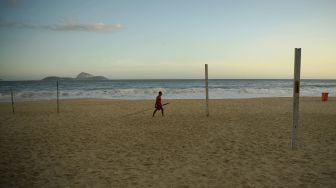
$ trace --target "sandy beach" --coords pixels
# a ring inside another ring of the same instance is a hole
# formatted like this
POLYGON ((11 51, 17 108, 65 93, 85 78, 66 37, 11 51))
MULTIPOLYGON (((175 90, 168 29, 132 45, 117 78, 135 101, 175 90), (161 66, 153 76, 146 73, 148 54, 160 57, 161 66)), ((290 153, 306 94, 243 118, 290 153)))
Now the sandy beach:
POLYGON ((210 100, 210 117, 205 117, 205 102, 201 100, 162 100, 171 103, 165 107, 165 118, 159 113, 152 119, 154 100, 61 100, 60 114, 56 114, 56 101, 16 102, 16 114, 12 115, 10 103, 0 103, 0 187, 169 187, 336 187, 336 98, 329 98, 329 102, 321 102, 321 98, 301 98, 300 107, 299 148, 291 151, 290 142, 292 123, 292 98, 275 98, 216 100, 210 100))

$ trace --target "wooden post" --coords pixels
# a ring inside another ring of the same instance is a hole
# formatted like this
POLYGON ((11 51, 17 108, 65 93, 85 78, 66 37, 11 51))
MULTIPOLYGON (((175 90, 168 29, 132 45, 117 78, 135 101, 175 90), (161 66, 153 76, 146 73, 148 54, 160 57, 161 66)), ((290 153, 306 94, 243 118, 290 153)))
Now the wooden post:
POLYGON ((10 91, 11 89, 11 97, 12 109, 12 113, 15 114, 14 105, 14 97, 13 90, 11 87, 10 91))
POLYGON ((59 82, 57 79, 57 113, 59 113, 59 82))
POLYGON ((208 118, 209 114, 209 104, 208 99, 209 101, 208 86, 208 64, 205 64, 205 84, 206 100, 206 115, 208 118))
POLYGON ((299 107, 300 87, 300 79, 301 59, 301 48, 295 48, 295 58, 294 73, 293 92, 293 121, 292 136, 292 140, 291 144, 293 150, 294 149, 297 147, 297 138, 299 122, 299 107))

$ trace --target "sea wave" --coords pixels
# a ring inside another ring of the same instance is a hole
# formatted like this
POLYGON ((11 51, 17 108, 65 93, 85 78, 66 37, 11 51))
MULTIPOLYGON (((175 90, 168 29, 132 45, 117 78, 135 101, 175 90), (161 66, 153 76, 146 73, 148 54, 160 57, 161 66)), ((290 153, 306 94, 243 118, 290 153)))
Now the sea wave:
MULTIPOLYGON (((58 96, 62 99, 80 99, 84 98, 105 99, 152 99, 156 97, 158 91, 162 91, 164 94, 164 98, 169 99, 202 99, 205 95, 205 89, 200 87, 184 88, 170 88, 155 87, 151 88, 124 88, 102 89, 98 89, 82 90, 78 89, 72 90, 61 90, 58 96)), ((244 98, 273 97, 292 97, 292 88, 286 87, 262 88, 250 88, 209 88, 209 94, 210 98, 215 99, 244 98)), ((44 90, 25 90, 14 92, 15 101, 23 101, 46 100, 56 99, 57 95, 56 91, 44 90)), ((302 89, 301 90, 301 96, 320 96, 322 91, 334 90, 335 92, 336 88, 324 87, 307 87, 302 89)), ((11 101, 10 91, 5 93, 0 93, 0 102, 11 101)))

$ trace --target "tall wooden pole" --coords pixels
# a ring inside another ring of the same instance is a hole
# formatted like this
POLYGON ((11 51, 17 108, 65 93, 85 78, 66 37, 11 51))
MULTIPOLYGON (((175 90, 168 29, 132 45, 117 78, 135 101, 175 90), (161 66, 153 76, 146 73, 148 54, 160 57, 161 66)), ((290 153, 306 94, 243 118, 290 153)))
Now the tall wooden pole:
POLYGON ((11 97, 12 109, 12 113, 15 114, 14 105, 14 97, 13 90, 11 87, 10 91, 11 89, 11 97))
POLYGON ((57 113, 59 113, 59 82, 57 79, 57 113))
POLYGON ((206 100, 206 116, 209 116, 209 104, 208 99, 209 101, 208 86, 208 64, 205 64, 205 84, 206 100))
POLYGON ((293 121, 292 136, 292 140, 291 144, 293 150, 294 149, 297 147, 297 138, 299 122, 299 107, 300 87, 300 80, 301 60, 301 48, 295 48, 294 76, 293 91, 293 121))

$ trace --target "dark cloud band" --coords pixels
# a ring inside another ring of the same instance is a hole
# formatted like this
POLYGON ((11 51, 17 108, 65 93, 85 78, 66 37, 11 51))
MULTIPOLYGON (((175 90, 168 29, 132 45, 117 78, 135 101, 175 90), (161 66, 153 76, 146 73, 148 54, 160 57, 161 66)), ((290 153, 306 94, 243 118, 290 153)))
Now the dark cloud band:
POLYGON ((121 24, 106 24, 101 22, 92 24, 69 23, 62 24, 46 25, 33 24, 29 23, 9 22, 0 22, 0 28, 6 28, 27 29, 43 29, 57 31, 75 31, 96 32, 110 32, 123 29, 125 27, 121 24))

